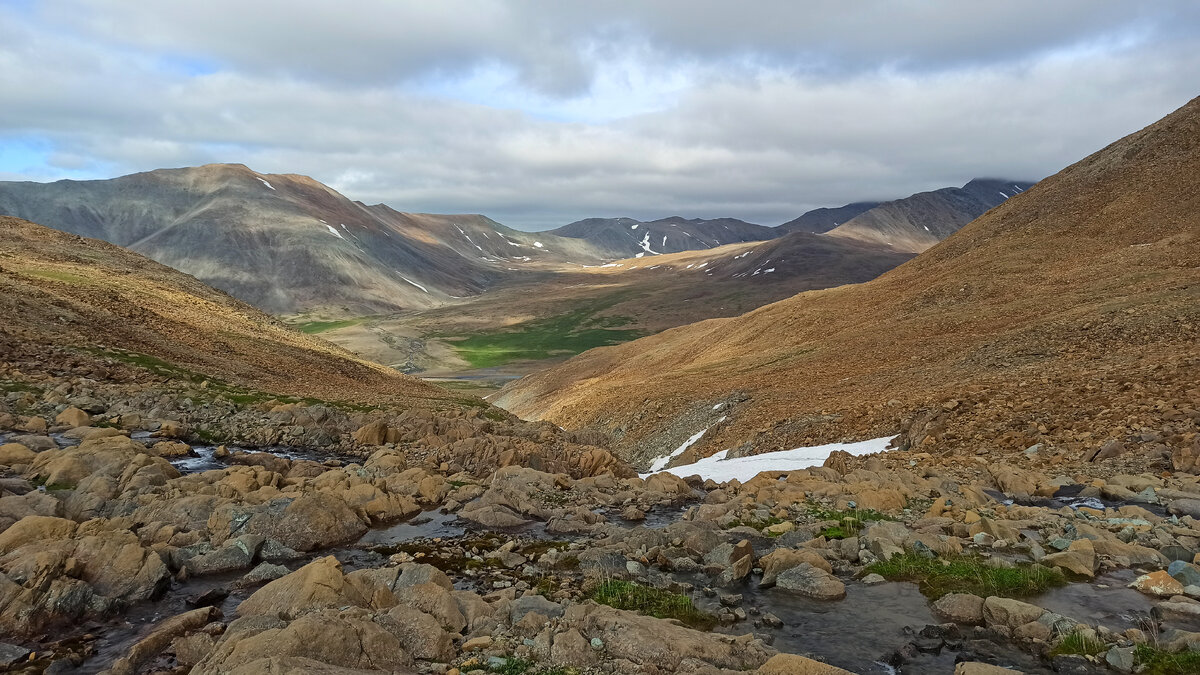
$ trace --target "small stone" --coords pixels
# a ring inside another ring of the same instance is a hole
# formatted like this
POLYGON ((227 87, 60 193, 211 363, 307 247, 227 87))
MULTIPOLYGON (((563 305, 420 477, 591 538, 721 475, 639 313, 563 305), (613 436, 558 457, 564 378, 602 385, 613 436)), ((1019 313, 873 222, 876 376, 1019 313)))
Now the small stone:
POLYGON ((597 637, 593 637, 590 641, 590 645, 593 650, 597 651, 601 651, 604 649, 605 645, 604 641, 597 637))
POLYGON ((865 584, 870 585, 874 585, 883 583, 887 580, 884 577, 876 573, 872 573, 863 577, 861 581, 865 584))
POLYGON ((462 644, 462 651, 466 652, 469 651, 485 649, 491 646, 494 639, 490 636, 485 635, 468 640, 462 644))

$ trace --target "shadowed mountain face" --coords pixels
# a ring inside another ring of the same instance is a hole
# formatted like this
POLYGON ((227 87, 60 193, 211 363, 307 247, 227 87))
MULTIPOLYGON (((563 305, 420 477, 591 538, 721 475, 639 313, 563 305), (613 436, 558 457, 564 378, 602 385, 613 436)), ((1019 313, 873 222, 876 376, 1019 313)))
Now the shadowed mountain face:
POLYGON ((362 359, 327 342, 292 330, 260 311, 175 270, 105 242, 85 238, 0 215, 0 310, 6 318, 0 325, 0 350, 11 363, 26 359, 50 370, 84 362, 124 362, 161 369, 167 377, 189 377, 188 373, 201 373, 241 387, 336 400, 378 401, 419 399, 426 403, 450 399, 448 392, 362 359))
POLYGON ((708 249, 727 244, 773 239, 782 233, 778 230, 730 218, 708 219, 687 219, 676 216, 653 221, 640 221, 629 218, 589 218, 547 232, 554 235, 586 241, 606 256, 613 258, 621 258, 708 249))
POLYGON ((1010 198, 1027 190, 1034 183, 987 179, 975 179, 960 188, 944 188, 934 191, 918 193, 902 199, 881 203, 827 230, 828 235, 879 243, 891 246, 896 250, 919 253, 933 246, 976 218, 1010 198))
POLYGON ((964 199, 980 201, 994 191, 1004 202, 915 259, 870 282, 805 293, 737 317, 702 322, 583 355, 509 385, 494 402, 524 417, 550 420, 569 428, 592 427, 617 432, 626 455, 641 463, 672 450, 697 432, 706 431, 678 462, 728 449, 747 454, 846 439, 902 434, 899 443, 934 453, 987 451, 991 462, 1039 443, 1044 451, 1074 462, 1106 442, 1145 443, 1132 429, 1175 429, 1175 420, 1190 420, 1191 430, 1154 435, 1165 451, 1182 447, 1194 432, 1195 373, 1200 364, 1200 227, 1200 98, 1162 120, 1107 147, 1011 199, 981 180, 962 189, 964 199))
POLYGON ((809 211, 794 219, 778 226, 778 229, 784 232, 795 232, 824 233, 879 205, 881 202, 857 202, 840 207, 832 208, 820 208, 809 211))
POLYGON ((0 212, 80 235, 102 239, 148 256, 275 314, 320 309, 358 313, 433 306, 448 298, 477 294, 502 277, 518 270, 564 261, 597 261, 600 257, 583 241, 515 231, 479 215, 444 216, 400 213, 382 205, 368 206, 352 201, 308 176, 259 174, 241 165, 209 165, 201 167, 159 170, 100 181, 16 182, 0 183, 0 212))

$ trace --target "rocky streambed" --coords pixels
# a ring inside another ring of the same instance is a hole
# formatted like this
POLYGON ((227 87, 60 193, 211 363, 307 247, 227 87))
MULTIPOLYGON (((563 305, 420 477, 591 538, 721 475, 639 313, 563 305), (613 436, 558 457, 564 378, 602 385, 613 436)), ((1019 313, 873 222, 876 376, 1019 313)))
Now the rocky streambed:
POLYGON ((987 673, 992 666, 1030 673, 1195 672, 1200 659, 1200 480, 1190 474, 1048 475, 1005 464, 993 465, 973 484, 914 462, 900 469, 873 458, 831 457, 825 466, 722 483, 665 474, 620 476, 594 457, 556 459, 557 473, 471 455, 467 445, 491 454, 495 445, 462 443, 450 454, 387 439, 396 420, 366 421, 342 449, 216 446, 179 440, 168 423, 128 430, 91 425, 103 418, 65 407, 51 420, 7 415, 0 446, 0 664, 11 672, 399 673, 987 673))

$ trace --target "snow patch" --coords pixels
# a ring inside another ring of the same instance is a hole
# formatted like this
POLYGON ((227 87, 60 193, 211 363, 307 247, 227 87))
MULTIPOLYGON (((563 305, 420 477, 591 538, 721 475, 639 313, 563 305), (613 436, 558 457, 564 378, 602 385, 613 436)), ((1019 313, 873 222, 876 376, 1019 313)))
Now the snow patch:
POLYGON ((544 248, 542 243, 541 242, 535 241, 533 245, 537 248, 544 248))
POLYGON ((328 230, 330 234, 344 240, 345 238, 338 230, 328 224, 324 224, 328 230))
POLYGON ((643 248, 646 253, 650 253, 655 255, 659 254, 651 249, 649 240, 651 235, 647 231, 643 239, 639 244, 643 248))
POLYGON ((256 176, 256 178, 268 188, 274 190, 276 189, 269 183, 269 182, 262 178, 256 176))
POLYGON ((707 432, 708 428, 706 428, 692 436, 676 449, 668 455, 657 458, 652 464, 650 468, 650 473, 654 473, 663 470, 670 461, 684 452, 698 441, 707 432))
POLYGON ((645 252, 640 252, 636 254, 635 253, 635 258, 642 258, 645 254, 645 252))
POLYGON ((638 224, 635 224, 631 226, 631 230, 635 230, 638 228, 638 224))
POLYGON ((402 275, 399 275, 401 279, 427 293, 429 293, 427 288, 407 278, 402 275))
MULTIPOLYGON (((664 461, 662 457, 651 466, 651 473, 663 470, 680 477, 695 475, 718 482, 733 480, 745 482, 765 471, 792 471, 822 465, 832 452, 840 450, 856 456, 867 455, 885 451, 893 438, 886 437, 853 443, 835 443, 810 447, 805 447, 738 458, 726 458, 729 451, 725 450, 694 463, 668 469, 664 468, 671 458, 680 454, 697 441, 705 432, 700 432, 664 461)), ((643 474, 643 478, 651 474, 643 474)))

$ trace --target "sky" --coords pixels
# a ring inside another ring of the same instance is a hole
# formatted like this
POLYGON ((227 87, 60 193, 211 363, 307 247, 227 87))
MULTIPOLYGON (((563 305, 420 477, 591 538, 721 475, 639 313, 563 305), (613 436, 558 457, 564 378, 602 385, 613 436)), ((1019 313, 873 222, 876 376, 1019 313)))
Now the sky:
POLYGON ((587 217, 733 217, 773 226, 815 207, 899 197, 980 177, 1037 180, 1162 117, 1200 93, 1200 4, 1193 1, 1011 0, 1001 3, 904 0, 761 0, 751 3, 705 0, 562 2, 558 0, 359 0, 349 3, 302 0, 0 0, 0 180, 91 179, 214 162, 243 163, 260 172, 307 174, 356 199, 416 212, 482 213, 515 228, 546 229, 587 217))

